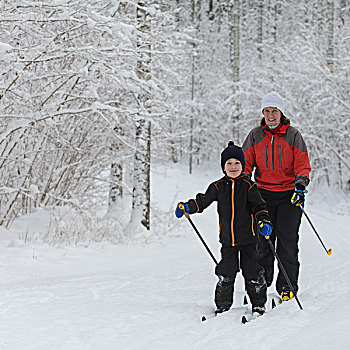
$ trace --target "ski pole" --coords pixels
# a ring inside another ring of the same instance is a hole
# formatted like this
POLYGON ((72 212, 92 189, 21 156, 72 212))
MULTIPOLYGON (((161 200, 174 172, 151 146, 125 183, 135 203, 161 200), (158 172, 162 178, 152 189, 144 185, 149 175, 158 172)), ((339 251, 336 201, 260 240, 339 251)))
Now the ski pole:
POLYGON ((298 304, 300 309, 303 310, 302 306, 297 296, 293 287, 287 274, 279 257, 273 245, 273 244, 269 238, 269 236, 264 237, 268 240, 269 244, 273 254, 277 260, 279 264, 279 266, 289 287, 291 290, 298 304))
POLYGON ((195 231, 203 244, 211 257, 217 266, 218 263, 214 256, 207 245, 203 238, 197 229, 193 222, 189 216, 189 215, 186 211, 184 206, 182 205, 184 204, 179 204, 179 208, 183 210, 184 212, 185 217, 187 218, 195 231))
POLYGON ((332 253, 332 248, 331 248, 327 250, 327 249, 321 239, 315 228, 310 219, 306 213, 303 206, 300 206, 301 209, 311 226, 317 237, 325 250, 328 255, 331 255, 332 253))

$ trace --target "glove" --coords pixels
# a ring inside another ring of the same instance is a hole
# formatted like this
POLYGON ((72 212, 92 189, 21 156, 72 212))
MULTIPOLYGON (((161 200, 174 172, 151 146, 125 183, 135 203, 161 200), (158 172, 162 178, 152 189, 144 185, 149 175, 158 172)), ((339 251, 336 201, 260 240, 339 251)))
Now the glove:
POLYGON ((272 225, 270 221, 265 219, 258 221, 258 227, 259 233, 263 235, 264 236, 270 236, 272 232, 272 225))
POLYGON ((186 210, 186 213, 189 213, 189 207, 187 203, 180 202, 180 204, 179 202, 176 208, 175 213, 175 214, 177 218, 181 218, 184 214, 186 210))
POLYGON ((296 184, 296 188, 291 198, 291 202, 293 205, 300 206, 304 207, 305 197, 305 193, 307 193, 304 186, 300 184, 296 184))

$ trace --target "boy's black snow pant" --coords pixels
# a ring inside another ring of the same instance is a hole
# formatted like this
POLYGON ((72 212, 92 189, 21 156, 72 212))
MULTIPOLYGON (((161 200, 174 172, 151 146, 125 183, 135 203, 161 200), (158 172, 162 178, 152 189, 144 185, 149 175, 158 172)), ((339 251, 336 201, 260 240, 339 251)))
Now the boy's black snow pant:
POLYGON ((266 304, 266 293, 267 289, 262 267, 259 266, 257 262, 258 256, 257 244, 250 244, 238 247, 223 245, 221 249, 221 260, 216 267, 215 272, 219 279, 215 292, 215 303, 218 309, 221 308, 229 309, 232 305, 233 299, 234 284, 236 276, 241 268, 245 283, 247 292, 253 307, 257 306, 262 307, 266 304))
MULTIPOLYGON (((291 204, 290 200, 294 192, 293 190, 276 192, 260 189, 260 193, 267 204, 267 208, 273 225, 273 232, 270 238, 273 243, 276 247, 276 251, 288 276, 295 291, 298 292, 298 277, 299 273, 298 246, 299 237, 298 233, 301 220, 302 212, 300 208, 291 204), (277 237, 277 246, 276 244, 277 237)), ((274 256, 268 243, 265 239, 260 239, 259 248, 259 264, 265 269, 265 278, 268 286, 272 285, 274 270, 274 256)), ((284 277, 283 273, 279 270, 276 283, 276 290, 280 295, 284 287, 290 289, 287 282, 284 277)))

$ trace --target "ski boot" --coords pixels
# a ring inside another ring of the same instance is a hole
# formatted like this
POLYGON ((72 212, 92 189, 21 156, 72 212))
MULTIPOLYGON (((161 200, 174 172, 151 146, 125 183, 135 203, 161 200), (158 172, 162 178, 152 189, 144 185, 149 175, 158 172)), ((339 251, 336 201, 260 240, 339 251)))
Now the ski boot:
POLYGON ((294 298, 293 292, 286 288, 283 288, 282 292, 281 293, 281 297, 283 301, 287 301, 292 299, 293 298, 294 298))
POLYGON ((252 313, 253 315, 258 317, 263 315, 264 314, 266 310, 264 306, 252 306, 252 313))
POLYGON ((231 308, 228 306, 220 306, 222 307, 217 307, 217 309, 215 311, 215 315, 217 315, 225 312, 229 310, 231 308))

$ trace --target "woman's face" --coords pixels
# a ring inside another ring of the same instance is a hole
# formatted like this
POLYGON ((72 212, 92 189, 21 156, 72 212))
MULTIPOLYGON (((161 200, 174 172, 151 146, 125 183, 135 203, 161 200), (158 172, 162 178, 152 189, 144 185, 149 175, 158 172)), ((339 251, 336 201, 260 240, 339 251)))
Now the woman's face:
POLYGON ((268 126, 274 126, 278 124, 280 122, 281 118, 281 114, 280 110, 275 107, 266 107, 265 109, 264 107, 263 113, 265 121, 268 126))

